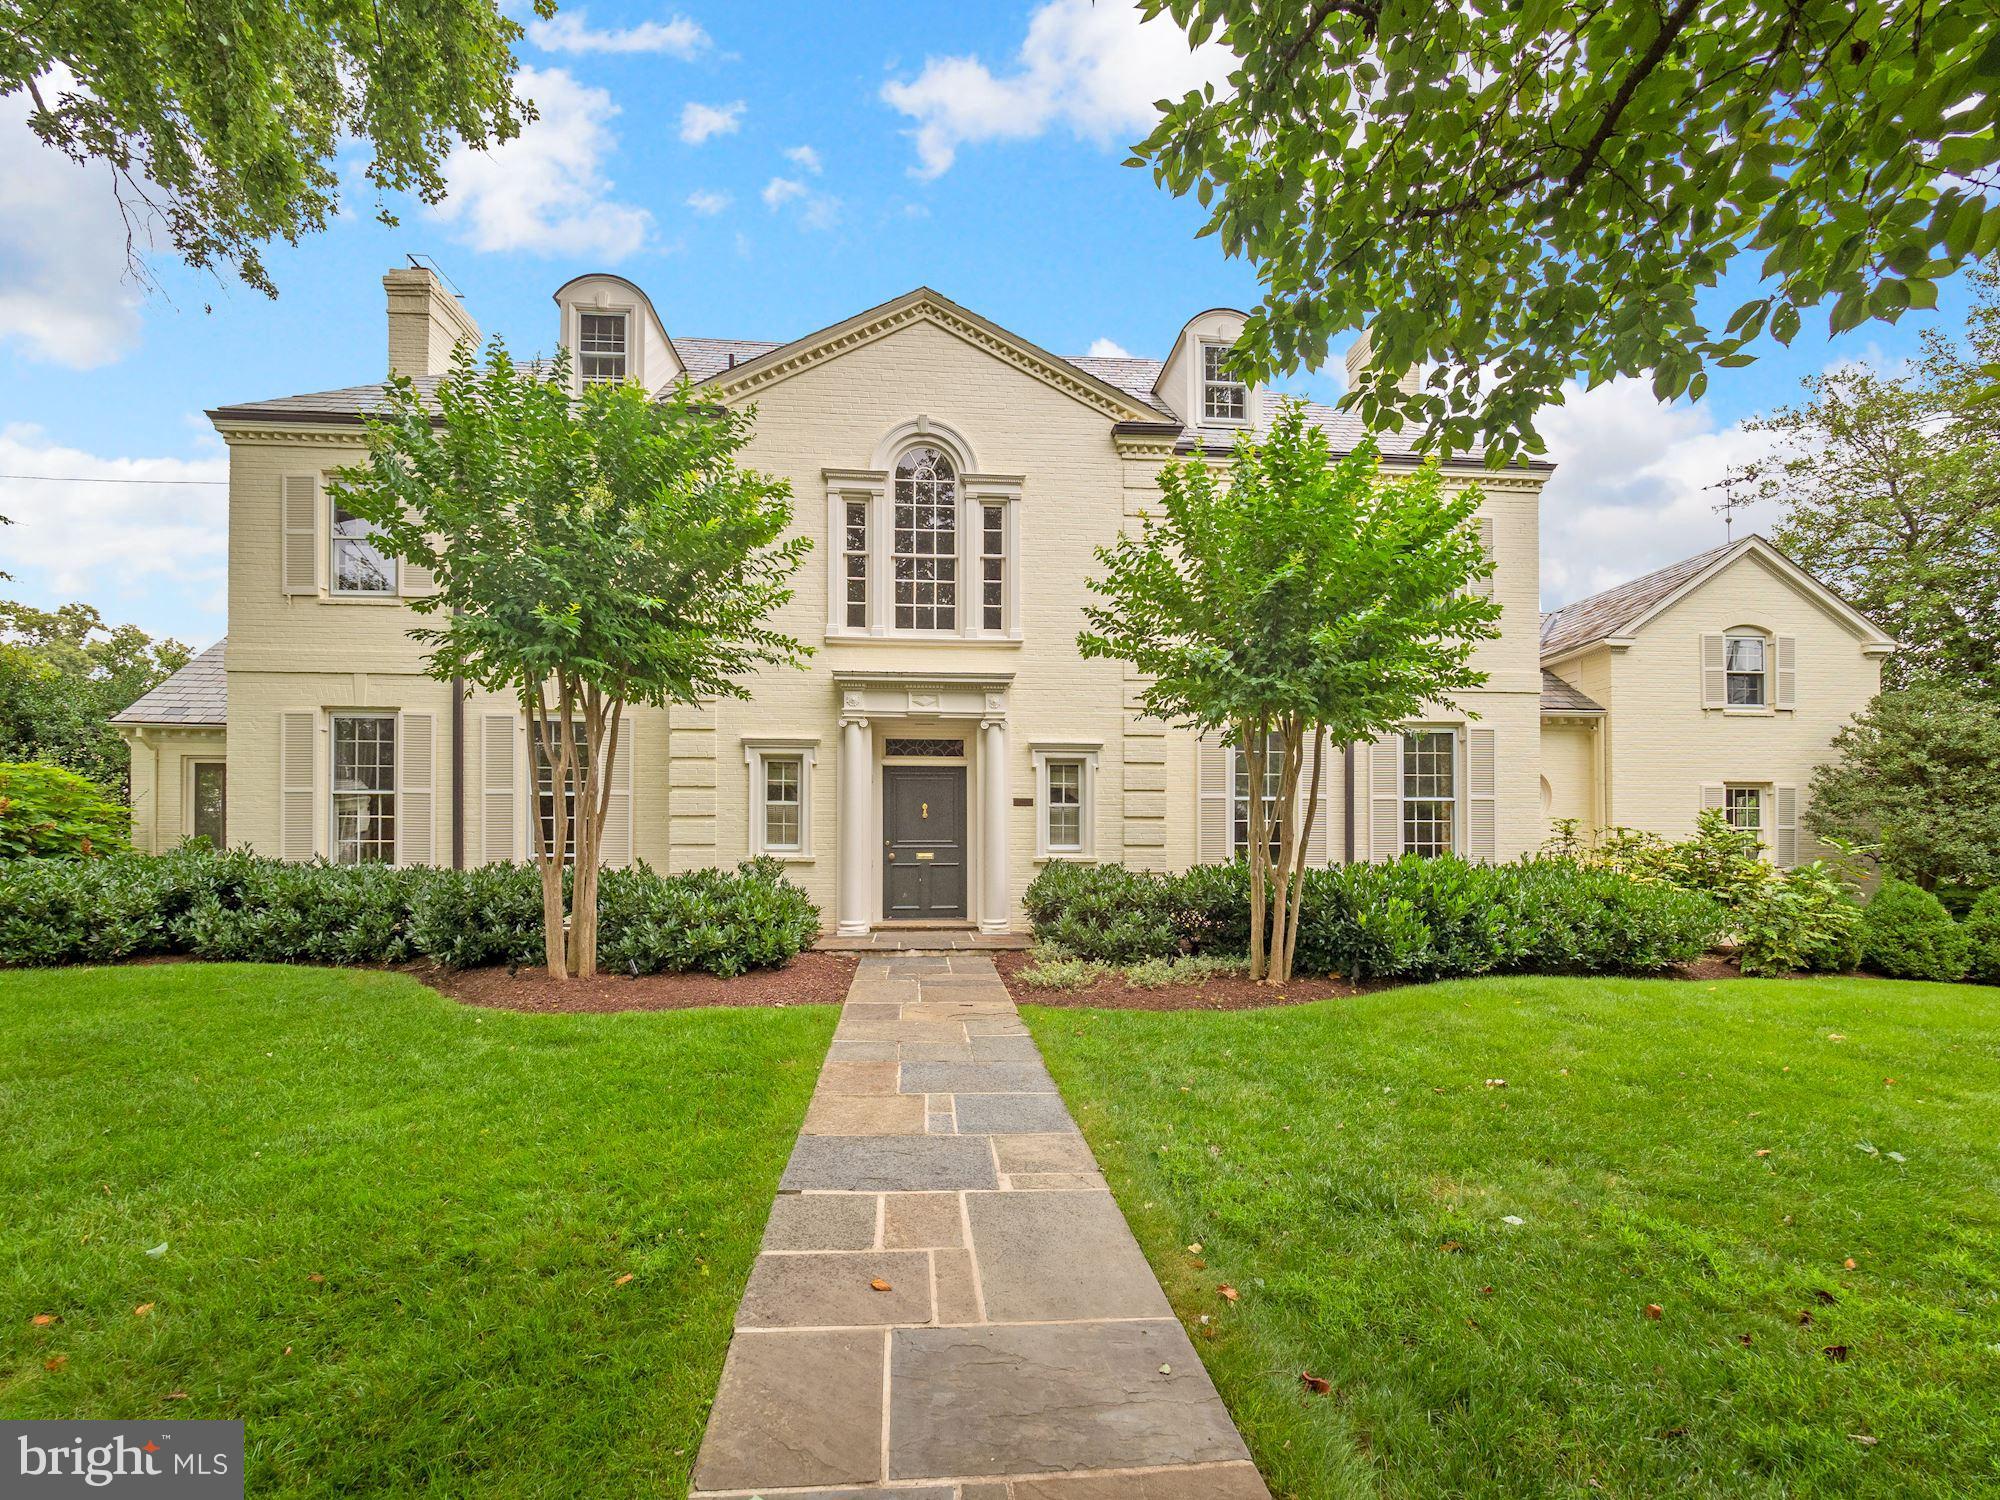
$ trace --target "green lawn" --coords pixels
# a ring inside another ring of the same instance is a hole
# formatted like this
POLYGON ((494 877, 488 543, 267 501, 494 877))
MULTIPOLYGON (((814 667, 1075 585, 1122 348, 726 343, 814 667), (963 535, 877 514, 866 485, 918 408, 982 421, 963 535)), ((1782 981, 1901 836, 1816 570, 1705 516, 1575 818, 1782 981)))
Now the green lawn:
POLYGON ((1437 984, 1306 1006, 1220 1014, 1028 1010, 1033 1031, 1139 1236, 1277 1495, 1959 1495, 2000 1493, 2000 990, 1853 980, 1697 983, 1523 979, 1437 984), (1310 1394, 1298 1378, 1303 1369, 1332 1382, 1330 1395, 1310 1394))
POLYGON ((169 965, 0 976, 0 1417, 243 1417, 248 1423, 250 1494, 671 1495, 682 1493, 719 1371, 735 1306, 836 1016, 832 1007, 533 1017, 461 1007, 398 975, 230 965, 169 965))

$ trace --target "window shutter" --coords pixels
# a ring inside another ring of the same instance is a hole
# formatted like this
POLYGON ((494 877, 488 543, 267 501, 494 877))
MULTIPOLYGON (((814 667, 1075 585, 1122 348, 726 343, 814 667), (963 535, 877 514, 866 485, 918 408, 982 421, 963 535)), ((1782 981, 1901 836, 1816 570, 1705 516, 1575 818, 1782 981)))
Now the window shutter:
POLYGON ((435 575, 431 569, 399 559, 397 566, 400 593, 407 597, 431 595, 436 592, 435 575))
POLYGON ((1704 708, 1722 708, 1727 706, 1726 657, 1725 637, 1718 633, 1704 633, 1700 638, 1702 704, 1704 708))
MULTIPOLYGON (((1490 516, 1480 515, 1475 518, 1475 525, 1481 549, 1489 560, 1496 559, 1494 521, 1490 516)), ((1493 597, 1498 574, 1490 574, 1474 583, 1473 593, 1480 597, 1493 597)))
POLYGON ((621 714, 616 737, 615 751, 609 767, 609 795, 601 837, 600 860, 603 865, 619 868, 631 865, 633 856, 633 759, 631 725, 628 715, 621 714))
POLYGON ((315 853, 316 803, 315 765, 319 714, 311 709, 280 712, 279 770, 281 786, 279 854, 284 861, 309 861, 315 853))
POLYGON ((1497 862, 1497 762, 1495 730, 1489 727, 1472 726, 1467 729, 1467 854, 1471 860, 1488 863, 1497 862))
POLYGON ((436 717, 433 713, 401 713, 397 765, 399 779, 397 815, 398 865, 431 865, 435 863, 435 763, 436 717))
POLYGON ((1202 735, 1197 742, 1199 793, 1199 816, 1197 861, 1201 863, 1226 863, 1230 857, 1231 819, 1231 764, 1228 746, 1210 735, 1202 735))
MULTIPOLYGON (((1340 763, 1337 754, 1329 753, 1324 756, 1324 766, 1320 773, 1319 797, 1312 827, 1307 839, 1306 859, 1308 866, 1325 866, 1328 862, 1330 817, 1337 789, 1333 781, 1340 763)), ((1298 791, 1299 816, 1303 818, 1306 801, 1311 789, 1316 760, 1322 757, 1316 736, 1305 740, 1303 762, 1298 791)))
POLYGON ((1775 789, 1775 813, 1773 833, 1773 859, 1778 866, 1789 868, 1799 863, 1798 836, 1798 793, 1795 785, 1777 785, 1775 789))
POLYGON ((1398 733, 1377 740, 1371 749, 1371 821, 1370 860, 1382 864, 1396 858, 1402 853, 1401 801, 1402 781, 1403 736, 1398 733))
POLYGON ((510 713, 485 714, 482 730, 482 822, 481 855, 484 863, 511 863, 517 859, 516 818, 521 804, 516 792, 517 717, 510 713))
POLYGON ((1710 810, 1721 811, 1725 806, 1725 787, 1721 784, 1703 784, 1700 789, 1700 809, 1705 812, 1710 810))
POLYGON ((1778 635, 1775 639, 1776 676, 1774 706, 1784 710, 1796 707, 1796 661, 1797 643, 1795 635, 1778 635))
POLYGON ((318 587, 318 477, 315 473, 283 476, 281 503, 282 544, 281 581, 282 591, 287 594, 316 594, 318 587))

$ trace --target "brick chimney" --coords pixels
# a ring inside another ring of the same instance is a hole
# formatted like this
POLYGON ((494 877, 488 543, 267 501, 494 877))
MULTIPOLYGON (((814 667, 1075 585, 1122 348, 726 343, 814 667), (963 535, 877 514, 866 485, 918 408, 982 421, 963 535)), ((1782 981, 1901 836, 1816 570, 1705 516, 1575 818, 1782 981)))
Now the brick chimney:
POLYGON ((478 346, 481 332, 455 295, 449 292, 435 272, 426 267, 414 266, 389 270, 382 279, 387 298, 388 363, 390 373, 413 376, 446 374, 455 347, 464 341, 478 346))
MULTIPOLYGON (((1371 330, 1365 325, 1346 353, 1344 359, 1348 388, 1352 389, 1358 384, 1361 373, 1372 362, 1372 343, 1371 330)), ((1420 366, 1407 370, 1397 383, 1398 389, 1405 394, 1414 394, 1421 388, 1422 370, 1420 366)))

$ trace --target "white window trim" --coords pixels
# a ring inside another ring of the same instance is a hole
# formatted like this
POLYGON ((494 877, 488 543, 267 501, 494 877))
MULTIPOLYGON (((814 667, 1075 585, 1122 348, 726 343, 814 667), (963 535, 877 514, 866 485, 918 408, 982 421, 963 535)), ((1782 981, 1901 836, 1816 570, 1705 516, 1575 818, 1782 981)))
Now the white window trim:
MULTIPOLYGON (((338 724, 344 720, 387 718, 393 724, 392 759, 387 793, 395 826, 399 828, 402 815, 401 798, 403 748, 400 710, 353 708, 328 711, 324 726, 327 739, 325 792, 327 796, 325 829, 327 836, 326 859, 339 864, 338 799, 342 794, 336 784, 338 724)), ((395 867, 399 861, 393 851, 389 861, 379 861, 395 867)))
MULTIPOLYGON (((327 575, 326 579, 328 596, 335 600, 392 603, 401 603, 403 583, 401 559, 392 555, 388 557, 390 572, 389 587, 378 590, 344 589, 339 586, 338 552, 340 539, 334 534, 340 508, 337 498, 327 495, 323 507, 327 575)), ((371 527, 370 535, 375 534, 375 528, 371 527)))
POLYGON ((228 834, 228 820, 227 801, 228 797, 226 756, 208 755, 190 755, 183 758, 183 793, 182 838, 194 837, 197 831, 195 825, 197 805, 196 782, 198 768, 206 766, 222 767, 224 778, 224 840, 226 845, 228 834))
POLYGON ((1021 643, 1021 476, 984 474, 961 468, 955 447, 933 433, 919 435, 895 449, 888 468, 881 470, 824 469, 827 610, 824 636, 831 641, 992 645, 1021 643), (935 446, 954 462, 957 487, 957 622, 952 630, 900 629, 894 626, 892 524, 894 464, 909 447, 935 446), (845 508, 856 501, 865 505, 867 521, 867 625, 858 627, 846 624, 845 508), (983 511, 992 504, 1003 507, 1003 630, 983 629, 983 511))
POLYGON ((1721 809, 1726 824, 1733 829, 1742 827, 1729 819, 1729 798, 1731 793, 1753 792, 1757 799, 1758 823, 1754 831, 1767 852, 1773 847, 1772 838, 1775 832, 1774 786, 1770 783, 1730 781, 1723 783, 1723 797, 1721 809))
POLYGON ((1063 859, 1086 861, 1095 859, 1096 781, 1102 745, 1099 741, 1075 742, 1030 742, 1030 752, 1035 782, 1036 861, 1063 859), (1073 848, 1054 848, 1049 841, 1049 766, 1052 761, 1080 762, 1082 766, 1080 793, 1080 845, 1073 848))
POLYGON ((1207 376, 1207 350, 1215 348, 1227 351, 1233 347, 1230 341, 1218 339, 1196 339, 1194 351, 1194 374, 1196 390, 1195 426, 1248 427, 1253 424, 1254 408, 1254 389, 1249 383, 1240 381, 1210 381, 1207 376), (1243 390, 1243 416, 1236 418, 1209 416, 1207 399, 1210 386, 1235 385, 1243 390))
MULTIPOLYGON (((1411 853, 1407 840, 1406 816, 1409 800, 1409 777, 1400 757, 1407 751, 1407 738, 1412 735, 1442 733, 1452 738, 1451 757, 1453 785, 1450 847, 1446 854, 1463 857, 1468 842, 1466 825, 1469 797, 1465 790, 1467 740, 1462 726, 1454 724, 1417 724, 1406 724, 1398 731, 1399 747, 1397 816, 1397 841, 1401 853, 1411 853)), ((1447 799, 1423 798, 1413 800, 1434 801, 1447 799)))
POLYGON ((771 857, 787 863, 809 863, 814 860, 813 837, 814 772, 819 741, 817 737, 768 737, 742 741, 747 773, 747 853, 752 857, 771 857), (776 848, 766 845, 765 761, 772 759, 798 759, 801 763, 800 786, 800 841, 797 847, 776 848))
POLYGON ((574 393, 580 395, 586 386, 582 376, 581 321, 584 314, 624 317, 626 327, 626 381, 637 381, 644 387, 644 335, 638 307, 628 304, 595 304, 572 302, 565 307, 563 344, 571 356, 571 382, 574 393))
POLYGON ((1738 626, 1723 631, 1724 655, 1724 712, 1748 716, 1766 716, 1774 714, 1776 698, 1776 664, 1777 644, 1775 634, 1760 627, 1738 626), (1730 642, 1736 639, 1756 639, 1762 643, 1764 669, 1758 674, 1762 679, 1762 702, 1755 704, 1733 704, 1728 702, 1729 679, 1733 676, 1751 676, 1746 672, 1732 672, 1728 665, 1730 642))
MULTIPOLYGON (((1245 748, 1233 742, 1227 746, 1225 794, 1227 812, 1228 854, 1232 861, 1247 854, 1247 841, 1239 844, 1236 835, 1234 814, 1235 804, 1235 786, 1239 771, 1247 757, 1245 748)), ((1295 809, 1295 817, 1302 808, 1302 801, 1295 809)), ((1303 777, 1298 795, 1303 796, 1303 777)), ((1268 772, 1268 755, 1267 751, 1267 776, 1268 772)), ((1276 798, 1267 799, 1276 802, 1276 798)))

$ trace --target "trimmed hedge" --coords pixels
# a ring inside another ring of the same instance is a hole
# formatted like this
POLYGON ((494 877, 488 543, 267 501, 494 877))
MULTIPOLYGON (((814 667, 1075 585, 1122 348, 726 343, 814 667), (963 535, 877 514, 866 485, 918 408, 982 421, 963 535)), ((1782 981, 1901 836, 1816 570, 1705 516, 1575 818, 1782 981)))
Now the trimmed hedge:
MULTIPOLYGON (((0 966, 51 966, 177 954, 216 960, 394 965, 425 957, 447 968, 540 964, 543 952, 540 879, 532 866, 490 866, 467 870, 285 863, 238 852, 218 854, 194 841, 167 855, 0 861, 0 966)), ((698 970, 726 976, 783 963, 812 944, 819 928, 819 909, 772 861, 750 861, 731 873, 708 869, 663 877, 644 866, 602 872, 599 891, 599 964, 604 971, 637 974, 698 970)))
POLYGON ((2000 984, 2000 887, 1993 887, 1984 892, 1973 905, 1963 924, 1969 948, 1968 979, 1987 984, 2000 984))
MULTIPOLYGON (((1434 979, 1491 973, 1658 973, 1691 961, 1716 943, 1729 923, 1722 906, 1707 895, 1562 858, 1537 857, 1497 866, 1412 857, 1390 862, 1308 870, 1295 967, 1300 974, 1342 974, 1352 978, 1434 979)), ((1024 900, 1038 939, 1084 959, 1123 965, 1182 953, 1241 954, 1249 946, 1248 875, 1245 864, 1197 867, 1180 876, 1137 872, 1117 866, 1053 862, 1031 883, 1024 900)))
POLYGON ((1969 937, 1934 895, 1910 883, 1889 878, 1863 909, 1860 927, 1863 962, 1869 970, 1889 977, 1952 982, 1965 976, 1970 955, 1969 937))

